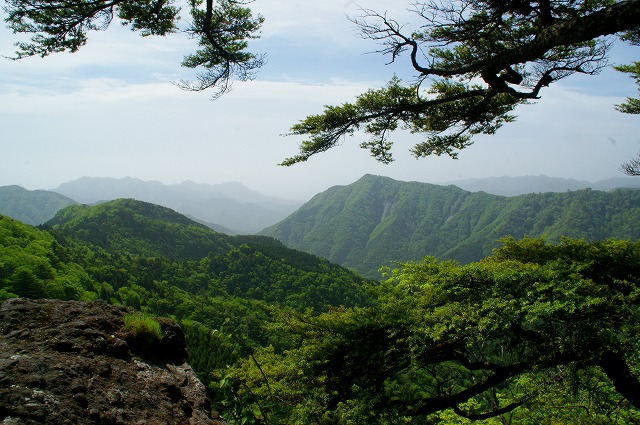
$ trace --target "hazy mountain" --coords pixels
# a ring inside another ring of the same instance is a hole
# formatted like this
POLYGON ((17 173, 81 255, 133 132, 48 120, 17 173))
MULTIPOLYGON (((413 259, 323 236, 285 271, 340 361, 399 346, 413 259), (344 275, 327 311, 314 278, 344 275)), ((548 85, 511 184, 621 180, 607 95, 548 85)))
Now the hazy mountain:
POLYGON ((168 185, 155 181, 145 181, 129 177, 121 179, 84 177, 62 184, 54 191, 86 204, 122 198, 130 198, 160 205, 167 207, 205 223, 213 223, 212 227, 217 230, 235 233, 254 233, 281 220, 299 207, 303 202, 269 197, 249 189, 239 183, 234 182, 215 185, 199 184, 189 181, 178 184, 168 185))
POLYGON ((621 188, 625 188, 640 189, 640 177, 619 177, 617 178, 612 178, 605 180, 599 181, 595 183, 591 186, 593 189, 607 191, 616 189, 621 188))
POLYGON ((613 178, 593 183, 586 181, 582 181, 571 179, 557 178, 541 175, 539 176, 527 176, 511 177, 507 176, 476 179, 469 179, 445 182, 444 185, 454 185, 471 192, 477 192, 482 191, 496 195, 513 196, 532 193, 561 192, 572 191, 590 188, 598 190, 608 191, 619 188, 629 188, 640 189, 640 177, 625 177, 613 178))
POLYGON ((550 240, 557 240, 562 236, 599 240, 607 238, 640 239, 640 191, 627 189, 604 192, 587 189, 573 192, 532 194, 508 197, 479 192, 473 193, 454 186, 444 186, 413 182, 402 182, 383 177, 367 175, 351 185, 333 187, 317 195, 285 220, 264 230, 261 234, 275 237, 290 247, 318 255, 370 277, 377 276, 376 269, 393 261, 416 260, 428 254, 443 259, 453 259, 464 263, 479 260, 490 254, 498 239, 508 235, 515 237, 547 235, 550 240))
POLYGON ((40 190, 31 191, 15 185, 0 187, 0 214, 9 216, 22 222, 32 225, 38 225, 43 223, 50 219, 62 208, 76 203, 74 200, 55 192, 40 190))

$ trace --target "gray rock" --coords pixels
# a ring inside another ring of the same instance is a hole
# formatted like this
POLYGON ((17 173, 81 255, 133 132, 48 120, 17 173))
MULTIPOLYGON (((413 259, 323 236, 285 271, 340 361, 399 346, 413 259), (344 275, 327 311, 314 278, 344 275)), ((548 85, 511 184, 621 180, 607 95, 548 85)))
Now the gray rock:
POLYGON ((211 411, 204 387, 186 361, 184 334, 176 323, 167 319, 159 320, 164 336, 161 341, 142 341, 134 334, 124 331, 122 316, 132 311, 123 307, 112 306, 100 301, 87 302, 44 300, 9 299, 0 306, 0 424, 149 424, 224 424, 215 413, 211 411))

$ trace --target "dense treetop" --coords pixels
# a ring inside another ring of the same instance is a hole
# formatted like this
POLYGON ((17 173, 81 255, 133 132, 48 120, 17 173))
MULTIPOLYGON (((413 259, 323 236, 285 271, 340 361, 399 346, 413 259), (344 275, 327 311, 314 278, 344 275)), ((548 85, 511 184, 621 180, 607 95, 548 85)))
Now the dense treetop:
POLYGON ((233 370, 240 392, 259 405, 257 423, 318 424, 342 423, 361 424, 538 424, 542 423, 603 424, 631 424, 640 419, 640 382, 638 378, 639 287, 640 247, 637 242, 613 241, 590 243, 566 239, 554 246, 541 239, 509 240, 487 260, 463 266, 430 258, 401 265, 384 285, 376 289, 377 301, 373 307, 335 310, 318 316, 282 315, 273 326, 287 336, 287 349, 280 352, 267 346, 254 353, 265 374, 261 375, 249 359, 233 370))

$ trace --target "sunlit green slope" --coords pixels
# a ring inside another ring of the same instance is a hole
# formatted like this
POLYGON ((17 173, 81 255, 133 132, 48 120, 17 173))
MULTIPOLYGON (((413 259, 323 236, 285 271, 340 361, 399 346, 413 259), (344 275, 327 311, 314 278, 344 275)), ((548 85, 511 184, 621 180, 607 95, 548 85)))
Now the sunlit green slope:
POLYGON ((351 185, 334 187, 316 196, 285 220, 265 230, 260 234, 276 237, 288 246, 318 255, 370 277, 378 277, 377 269, 394 261, 416 260, 426 255, 468 263, 487 257, 497 245, 496 241, 505 236, 521 237, 546 235, 550 241, 558 241, 563 235, 595 241, 609 238, 640 239, 640 191, 622 189, 609 192, 582 190, 573 192, 533 194, 510 197, 491 195, 483 192, 471 193, 454 186, 442 186, 413 182, 402 182, 383 177, 367 175, 351 185))
POLYGON ((37 225, 44 223, 53 217, 57 211, 67 206, 75 204, 75 201, 65 196, 54 192, 42 190, 37 190, 31 191, 15 185, 0 187, 0 214, 9 216, 28 224, 37 225))
POLYGON ((125 305, 157 315, 176 317, 185 330, 192 364, 207 382, 210 369, 224 366, 246 352, 239 348, 268 343, 269 338, 263 327, 274 309, 323 312, 332 307, 366 305, 370 298, 360 290, 365 279, 342 267, 315 256, 287 248, 275 239, 259 236, 229 236, 217 233, 164 207, 132 200, 118 200, 91 207, 76 205, 63 210, 45 226, 36 228, 0 215, 0 299, 17 296, 34 298, 90 299, 101 298, 111 303, 125 305), (234 340, 231 351, 225 352, 228 345, 212 340, 215 329, 225 329, 225 335, 240 335, 242 340, 234 340))

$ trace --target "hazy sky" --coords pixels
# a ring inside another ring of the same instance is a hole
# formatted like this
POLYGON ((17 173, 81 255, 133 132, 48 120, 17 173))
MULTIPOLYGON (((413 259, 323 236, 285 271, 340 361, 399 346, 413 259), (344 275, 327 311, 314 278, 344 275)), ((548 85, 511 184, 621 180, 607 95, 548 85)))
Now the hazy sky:
MULTIPOLYGON (((458 160, 437 157, 415 160, 406 151, 420 135, 400 134, 395 137, 395 163, 380 165, 358 146, 363 137, 347 138, 343 145, 302 164, 286 168, 276 164, 297 152, 298 137, 282 137, 292 125, 309 114, 322 112, 323 105, 345 103, 367 89, 382 87, 395 73, 408 79, 411 75, 406 56, 392 66, 385 66, 388 58, 372 53, 379 46, 359 38, 347 16, 358 15, 358 6, 387 12, 401 22, 415 23, 415 18, 406 10, 412 2, 397 0, 334 0, 312 1, 256 0, 252 8, 266 18, 261 39, 252 44, 252 51, 266 53, 268 62, 254 82, 235 82, 233 91, 212 102, 209 93, 183 92, 171 82, 192 76, 190 70, 179 67, 182 57, 194 50, 193 41, 178 33, 167 37, 143 38, 115 23, 106 32, 90 34, 88 44, 76 53, 13 61, 0 58, 0 185, 18 184, 28 189, 51 189, 82 176, 118 178, 128 176, 171 184, 188 180, 211 184, 238 181, 255 190, 272 195, 303 200, 333 185, 351 183, 367 173, 390 176, 395 179, 440 182, 474 177, 540 175, 595 181, 620 176, 619 165, 640 153, 640 117, 617 113, 612 106, 637 93, 633 80, 610 69, 595 77, 571 77, 543 92, 538 104, 519 107, 517 122, 505 126, 494 136, 478 137, 472 147, 461 152, 458 160)), ((611 63, 638 61, 640 48, 623 46, 612 51, 611 63)), ((0 30, 0 55, 11 56, 18 38, 3 26, 0 30)))

